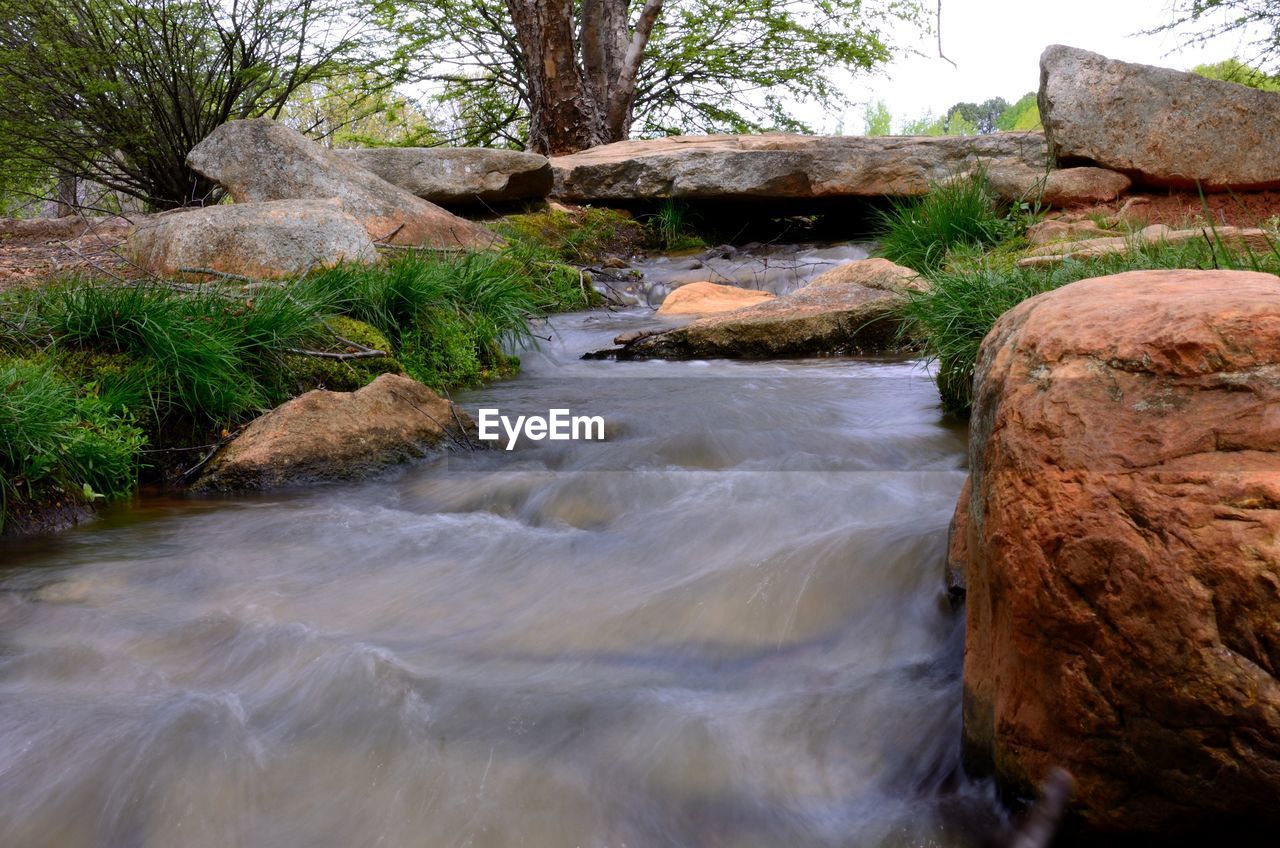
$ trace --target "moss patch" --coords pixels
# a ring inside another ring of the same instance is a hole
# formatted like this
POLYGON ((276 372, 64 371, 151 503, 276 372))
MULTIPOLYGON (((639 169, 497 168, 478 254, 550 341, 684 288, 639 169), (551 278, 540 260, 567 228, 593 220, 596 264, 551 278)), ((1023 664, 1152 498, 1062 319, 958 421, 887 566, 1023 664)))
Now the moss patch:
MULTIPOLYGON (((285 361, 289 384, 288 388, 291 394, 300 394, 313 389, 325 389, 333 391, 355 391, 371 382, 383 373, 404 373, 404 367, 392 353, 393 349, 389 339, 370 324, 345 316, 337 316, 327 320, 326 324, 339 336, 368 348, 386 352, 388 356, 345 360, 328 359, 301 355, 286 355, 285 361)), ((357 348, 345 346, 336 339, 324 349, 329 352, 354 353, 357 348)))
POLYGON ((553 207, 537 212, 508 216, 492 226, 502 235, 519 246, 538 249, 549 259, 584 265, 597 264, 609 255, 634 253, 647 245, 650 236, 645 227, 626 212, 602 207, 553 207))

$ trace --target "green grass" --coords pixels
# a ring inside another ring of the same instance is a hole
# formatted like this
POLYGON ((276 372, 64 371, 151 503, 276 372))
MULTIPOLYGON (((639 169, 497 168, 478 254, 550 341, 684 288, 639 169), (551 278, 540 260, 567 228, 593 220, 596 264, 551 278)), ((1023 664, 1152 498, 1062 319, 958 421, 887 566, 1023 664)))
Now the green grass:
POLYGON ((1262 254, 1231 252, 1218 243, 1192 242, 1175 246, 1164 244, 1141 246, 1127 254, 1081 261, 1068 261, 1056 267, 1018 268, 1005 252, 995 251, 988 261, 975 261, 965 254, 948 263, 947 268, 927 274, 932 286, 926 291, 909 293, 905 314, 907 325, 924 338, 925 353, 938 364, 938 385, 944 408, 956 414, 967 414, 971 406, 974 371, 980 344, 1003 313, 1027 299, 1075 281, 1134 270, 1186 268, 1226 268, 1280 273, 1280 250, 1262 254))
POLYGON ((0 414, 0 523, 16 504, 24 509, 55 500, 121 496, 138 482, 142 444, 149 441, 155 478, 182 469, 196 448, 263 411, 313 387, 353 391, 386 371, 405 372, 440 391, 511 373, 519 364, 513 353, 534 342, 528 320, 551 311, 588 305, 591 288, 576 269, 509 251, 460 254, 405 251, 376 266, 342 266, 286 284, 192 284, 153 280, 127 284, 93 279, 71 279, 0 295, 0 387, 5 388, 0 414), (343 361, 309 356, 305 351, 344 352, 351 342, 392 355, 343 361))
POLYGON ((667 251, 687 250, 706 247, 706 241, 696 233, 693 215, 685 204, 675 200, 669 199, 660 204, 655 212, 644 221, 652 234, 652 239, 660 249, 667 251))
POLYGON ((881 256, 922 273, 936 272, 944 266, 950 253, 958 249, 985 249, 1018 234, 1019 225, 1014 218, 1005 213, 988 189, 984 173, 980 169, 968 174, 957 176, 936 185, 924 197, 896 200, 878 216, 876 236, 881 256))
POLYGON ((13 358, 0 359, 0 483, 0 529, 4 525, 11 504, 69 491, 82 498, 117 497, 131 493, 135 484, 140 453, 146 441, 141 429, 133 423, 128 413, 95 391, 95 385, 78 387, 62 378, 49 363, 13 358))
POLYGON ((520 264, 502 253, 472 253, 454 257, 405 253, 382 267, 346 266, 319 273, 295 287, 310 299, 328 302, 340 312, 370 325, 387 336, 405 370, 413 377, 438 389, 471 384, 511 369, 512 363, 506 351, 533 342, 527 320, 555 305, 560 295, 549 295, 545 287, 534 287, 520 264))

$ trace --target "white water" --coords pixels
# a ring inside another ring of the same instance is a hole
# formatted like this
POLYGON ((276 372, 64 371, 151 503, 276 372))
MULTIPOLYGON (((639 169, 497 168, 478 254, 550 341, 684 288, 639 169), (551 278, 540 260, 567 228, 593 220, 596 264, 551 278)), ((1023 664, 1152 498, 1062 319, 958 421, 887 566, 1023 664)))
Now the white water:
POLYGON ((146 501, 54 539, 0 550, 0 846, 171 848, 365 846, 967 846, 980 844, 1000 822, 989 792, 958 772, 961 622, 942 602, 941 563, 947 522, 962 479, 964 432, 942 425, 932 382, 916 362, 833 359, 775 363, 580 362, 576 357, 651 319, 639 311, 560 316, 520 377, 458 398, 522 415, 559 407, 606 417, 609 442, 539 443, 523 450, 448 456, 366 484, 222 500, 146 501))

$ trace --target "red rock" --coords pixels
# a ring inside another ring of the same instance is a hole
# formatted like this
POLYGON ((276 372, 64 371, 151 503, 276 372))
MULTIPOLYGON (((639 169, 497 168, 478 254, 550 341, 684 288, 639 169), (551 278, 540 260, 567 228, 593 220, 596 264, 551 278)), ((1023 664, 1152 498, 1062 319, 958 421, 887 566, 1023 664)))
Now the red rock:
POLYGON ((1187 270, 1138 272, 1082 281, 1024 302, 1001 318, 980 349, 970 447, 972 486, 967 519, 967 636, 964 670, 964 736, 969 763, 1016 791, 1028 791, 1058 765, 1076 777, 1074 807, 1085 830, 1104 835, 1157 835, 1164 841, 1254 834, 1233 844, 1266 844, 1280 820, 1280 493, 1280 278, 1261 273, 1187 270))

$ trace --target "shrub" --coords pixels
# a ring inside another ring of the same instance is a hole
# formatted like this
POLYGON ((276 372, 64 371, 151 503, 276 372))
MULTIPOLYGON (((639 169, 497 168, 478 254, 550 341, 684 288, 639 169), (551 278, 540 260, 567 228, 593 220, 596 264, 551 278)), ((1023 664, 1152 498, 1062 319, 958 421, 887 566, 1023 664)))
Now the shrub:
POLYGON ((923 273, 933 272, 943 267, 950 251, 963 247, 982 248, 996 244, 1014 234, 1015 226, 1001 212, 997 202, 988 189, 984 172, 979 170, 936 184, 924 197, 894 200, 888 209, 879 213, 876 237, 880 245, 879 252, 884 257, 923 273))
MULTIPOLYGON (((289 394, 300 394, 313 389, 321 388, 333 391, 353 391, 363 387, 384 373, 403 373, 404 367, 393 354, 394 348, 384 334, 368 324, 346 316, 335 316, 326 320, 325 325, 340 338, 370 349, 384 351, 389 356, 341 360, 298 354, 288 355, 286 360, 288 384, 286 388, 289 394)), ((350 348, 339 341, 340 352, 356 352, 356 348, 350 348)))
POLYGON ((326 311, 327 303, 297 297, 281 289, 265 289, 253 296, 238 297, 212 289, 194 295, 150 282, 124 286, 76 280, 48 290, 35 304, 35 324, 54 339, 56 347, 74 350, 125 354, 140 364, 135 377, 144 383, 147 401, 158 422, 176 414, 196 424, 228 422, 284 399, 282 372, 287 368, 282 354, 288 349, 306 347, 321 335, 316 316, 326 311))

